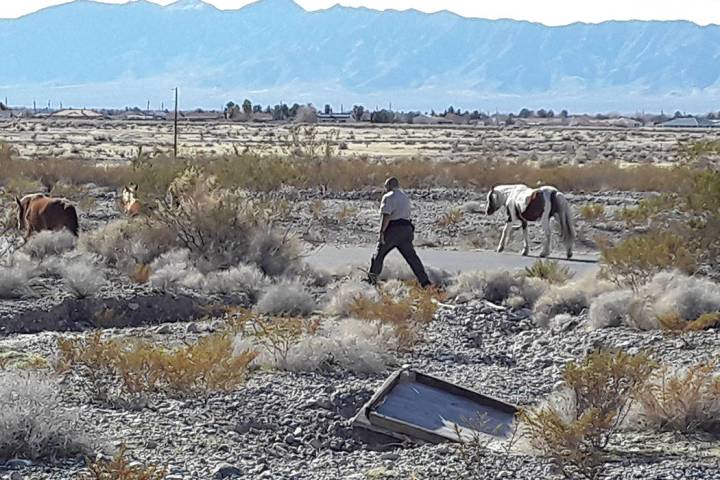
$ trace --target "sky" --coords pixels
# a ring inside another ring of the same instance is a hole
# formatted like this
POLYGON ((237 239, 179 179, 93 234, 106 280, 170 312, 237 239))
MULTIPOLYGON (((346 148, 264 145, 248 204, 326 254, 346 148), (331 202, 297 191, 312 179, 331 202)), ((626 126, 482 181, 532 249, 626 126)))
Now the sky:
MULTIPOLYGON (((609 20, 689 20, 701 25, 720 24, 720 0, 525 0, 325 0, 295 0, 307 10, 328 8, 338 3, 347 6, 364 6, 376 9, 392 8, 401 10, 412 8, 427 12, 431 12, 446 9, 464 16, 495 19, 500 18, 508 18, 538 22, 548 25, 563 25, 579 21, 593 23, 609 20)), ((69 0, 0 0, 0 18, 15 18, 48 6, 65 3, 69 0)), ((205 0, 222 9, 238 9, 254 0, 205 0)), ((124 3, 128 0, 101 0, 107 3, 124 3)), ((152 0, 160 4, 172 3, 172 0, 152 0)))

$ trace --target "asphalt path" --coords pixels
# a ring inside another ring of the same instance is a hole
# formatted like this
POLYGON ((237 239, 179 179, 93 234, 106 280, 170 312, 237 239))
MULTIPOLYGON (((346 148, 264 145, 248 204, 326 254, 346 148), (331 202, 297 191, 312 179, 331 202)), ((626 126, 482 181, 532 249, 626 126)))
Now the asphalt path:
MULTIPOLYGON (((425 265, 446 270, 450 272, 485 270, 502 270, 515 271, 531 265, 538 259, 537 255, 524 257, 516 253, 497 253, 493 251, 477 250, 468 251, 433 249, 418 249, 418 254, 425 265)), ((306 259, 310 265, 319 268, 334 270, 353 265, 362 265, 367 268, 374 249, 373 247, 358 246, 346 247, 323 246, 310 254, 306 259)), ((558 256, 550 257, 579 275, 598 269, 597 257, 588 255, 577 255, 570 261, 558 256)), ((386 257, 386 261, 404 261, 396 249, 386 257)))

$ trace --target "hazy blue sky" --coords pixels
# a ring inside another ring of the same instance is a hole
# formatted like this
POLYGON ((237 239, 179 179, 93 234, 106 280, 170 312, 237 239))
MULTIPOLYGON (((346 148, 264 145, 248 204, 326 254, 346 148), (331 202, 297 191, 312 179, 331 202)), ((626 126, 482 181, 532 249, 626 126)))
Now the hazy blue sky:
MULTIPOLYGON (((360 0, 296 0, 307 10, 327 8, 337 3, 349 6, 366 6, 379 9, 388 8, 403 9, 414 8, 429 12, 445 9, 453 11, 462 15, 487 18, 510 18, 540 22, 549 25, 560 25, 581 21, 593 23, 608 20, 642 19, 647 20, 688 20, 704 25, 712 23, 720 25, 720 0, 560 0, 360 0)), ((18 17, 44 7, 67 2, 69 0, 0 0, 0 17, 18 17)), ((228 9, 240 8, 254 0, 207 0, 219 8, 228 9)), ((102 0, 108 3, 124 3, 128 0, 102 0)), ((172 3, 172 0, 154 0, 160 4, 172 3)))

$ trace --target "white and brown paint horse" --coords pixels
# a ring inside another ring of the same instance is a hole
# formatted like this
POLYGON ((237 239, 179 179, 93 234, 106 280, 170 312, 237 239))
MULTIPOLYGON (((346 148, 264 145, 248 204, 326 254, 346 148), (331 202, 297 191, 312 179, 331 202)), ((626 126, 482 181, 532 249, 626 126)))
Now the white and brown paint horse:
POLYGON ((487 214, 491 215, 501 209, 508 215, 497 250, 499 253, 504 250, 511 234, 511 224, 520 221, 523 232, 523 255, 529 255, 529 246, 527 226, 528 222, 540 221, 545 235, 541 257, 547 257, 550 252, 550 243, 551 237, 550 218, 554 217, 560 226, 561 240, 565 247, 567 258, 572 258, 575 233, 570 205, 565 196, 554 187, 550 186, 544 186, 534 189, 522 184, 514 185, 499 185, 492 188, 487 197, 487 214))
POLYGON ((35 233, 45 230, 57 231, 67 229, 77 238, 79 231, 78 217, 75 206, 69 201, 63 198, 49 196, 42 193, 28 194, 21 198, 15 198, 18 209, 17 214, 17 226, 26 241, 35 233))

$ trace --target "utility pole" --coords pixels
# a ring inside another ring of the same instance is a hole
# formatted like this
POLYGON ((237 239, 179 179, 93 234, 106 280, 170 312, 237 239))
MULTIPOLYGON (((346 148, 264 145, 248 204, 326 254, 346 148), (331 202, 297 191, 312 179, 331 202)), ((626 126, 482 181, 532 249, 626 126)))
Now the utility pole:
POLYGON ((33 112, 36 113, 37 113, 36 102, 37 101, 33 100, 33 112))
POLYGON ((178 89, 176 86, 175 91, 175 106, 174 113, 175 111, 174 120, 174 158, 177 159, 178 153, 178 89))

